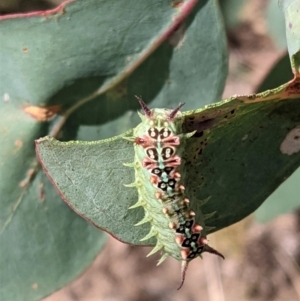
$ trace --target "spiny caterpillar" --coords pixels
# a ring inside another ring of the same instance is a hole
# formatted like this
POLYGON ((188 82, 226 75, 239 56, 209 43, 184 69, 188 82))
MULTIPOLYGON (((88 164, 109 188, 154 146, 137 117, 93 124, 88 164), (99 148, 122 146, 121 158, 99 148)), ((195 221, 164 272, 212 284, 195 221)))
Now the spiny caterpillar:
MULTIPOLYGON (((156 237, 157 243, 147 257, 159 251, 163 254, 157 265, 162 263, 169 255, 182 262, 181 275, 181 283, 178 289, 182 287, 189 262, 204 252, 212 253, 220 256, 224 259, 223 255, 209 246, 206 237, 207 227, 203 221, 213 215, 195 214, 189 207, 190 200, 194 197, 192 192, 186 184, 185 160, 183 156, 187 139, 193 136, 196 132, 182 133, 183 121, 180 111, 182 103, 175 110, 161 109, 149 109, 142 99, 137 97, 145 115, 139 114, 142 121, 134 130, 134 136, 125 138, 134 142, 135 154, 135 159, 133 163, 128 163, 123 165, 135 168, 135 182, 125 186, 137 188, 139 195, 138 202, 129 209, 143 206, 145 213, 144 218, 134 226, 141 225, 148 222, 151 224, 151 230, 141 241, 147 240, 152 237, 156 237)), ((206 199, 203 204, 209 199, 206 199)))

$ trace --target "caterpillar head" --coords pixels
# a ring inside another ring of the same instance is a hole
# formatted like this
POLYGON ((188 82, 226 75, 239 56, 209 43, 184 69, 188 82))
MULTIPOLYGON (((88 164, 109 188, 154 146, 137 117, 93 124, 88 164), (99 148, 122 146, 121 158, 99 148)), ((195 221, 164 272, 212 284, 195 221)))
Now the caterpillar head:
POLYGON ((139 102, 143 111, 144 111, 145 116, 141 117, 142 119, 145 117, 150 120, 154 121, 163 121, 167 120, 171 122, 176 118, 181 117, 180 110, 183 107, 184 103, 180 103, 177 108, 173 109, 174 110, 164 109, 150 109, 142 99, 141 97, 135 96, 139 102))

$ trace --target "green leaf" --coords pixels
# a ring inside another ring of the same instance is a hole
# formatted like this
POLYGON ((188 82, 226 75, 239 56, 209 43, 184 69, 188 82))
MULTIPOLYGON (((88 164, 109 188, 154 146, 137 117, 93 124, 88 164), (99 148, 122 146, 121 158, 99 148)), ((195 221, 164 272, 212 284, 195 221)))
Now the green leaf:
MULTIPOLYGON (((266 222, 276 217, 280 214, 288 213, 293 209, 298 208, 300 204, 299 199, 299 188, 298 184, 300 181, 300 169, 298 168, 287 180, 282 183, 278 189, 271 194, 255 213, 256 219, 260 222, 266 222)), ((263 81, 257 91, 262 91, 278 85, 282 84, 290 79, 292 75, 289 57, 286 53, 278 62, 277 62, 263 81)))
MULTIPOLYGON (((286 36, 288 49, 290 57, 290 58, 299 51, 300 47, 300 25, 299 23, 300 5, 299 1, 295 0, 281 0, 280 5, 284 14, 285 20, 286 36)), ((297 63, 298 68, 298 73, 300 72, 299 55, 298 56, 298 60, 297 58, 298 64, 297 63)), ((294 69, 293 65, 292 68, 294 69)))
POLYGON ((88 0, 67 1, 54 11, 9 16, 0 16, 0 61, 1 65, 0 76, 0 135, 2 146, 0 150, 0 230, 0 296, 5 300, 37 300, 64 285, 78 275, 92 260, 102 247, 104 242, 102 234, 76 215, 62 202, 50 183, 44 177, 37 164, 33 148, 33 140, 50 133, 62 139, 80 139, 91 140, 112 136, 132 127, 138 121, 131 113, 138 107, 133 95, 141 95, 155 106, 173 106, 185 100, 187 109, 213 102, 221 97, 227 73, 227 58, 226 41, 217 2, 189 0, 180 5, 175 1, 159 1, 151 4, 146 0, 112 0, 108 1, 88 0), (61 118, 52 118, 57 113, 61 118), (215 88, 207 89, 211 85, 215 88))
POLYGON ((33 145, 34 138, 39 137, 43 132, 43 127, 21 111, 17 104, 0 102, 0 129, 1 133, 0 162, 0 189, 1 193, 0 204, 1 208, 0 213, 0 300, 37 300, 63 286, 83 271, 91 262, 104 245, 105 235, 84 222, 62 202, 50 182, 39 168, 36 161, 33 145))
MULTIPOLYGON (((255 95, 240 97, 221 102, 196 111, 187 112, 185 116, 184 129, 186 133, 197 130, 195 137, 190 139, 186 148, 187 166, 187 176, 189 182, 184 184, 194 190, 198 199, 203 200, 210 196, 210 201, 200 209, 205 213, 218 212, 209 220, 209 226, 214 226, 216 231, 237 222, 251 213, 277 188, 279 184, 300 165, 300 148, 291 155, 286 154, 293 150, 286 146, 289 132, 300 124, 299 102, 300 94, 289 96, 287 92, 291 83, 276 89, 255 95)), ((122 185, 134 182, 134 173, 132 168, 125 167, 122 163, 133 162, 133 147, 132 142, 124 140, 122 135, 111 139, 94 142, 60 142, 52 138, 42 138, 37 141, 37 151, 43 167, 66 202, 79 214, 100 228, 109 232, 122 241, 134 244, 141 244, 140 239, 149 232, 149 225, 134 227, 133 225, 143 218, 142 208, 131 210, 127 209, 138 201, 136 188, 126 188, 122 185)), ((200 211, 199 203, 195 200, 190 203, 196 214, 200 211)), ((129 136, 133 133, 129 132, 124 135, 129 136)))
MULTIPOLYGON (((0 292, 1 300, 38 300, 65 285, 81 273, 93 260, 106 241, 104 233, 98 231, 78 217, 62 202, 44 174, 40 171, 26 188, 19 192, 19 198, 10 204, 11 212, 1 230, 0 241, 1 245, 0 260, 0 292)), ((1 201, 7 199, 2 196, 1 201)))

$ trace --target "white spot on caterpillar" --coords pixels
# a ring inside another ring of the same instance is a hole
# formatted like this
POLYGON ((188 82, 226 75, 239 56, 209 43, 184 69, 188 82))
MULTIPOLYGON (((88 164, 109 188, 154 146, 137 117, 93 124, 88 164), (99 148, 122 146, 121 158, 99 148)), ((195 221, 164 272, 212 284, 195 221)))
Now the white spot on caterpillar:
POLYGON ((149 150, 149 156, 151 159, 155 159, 154 153, 153 150, 149 150))
POLYGON ((163 134, 164 139, 165 138, 168 137, 168 129, 165 128, 163 134))
POLYGON ((151 137, 155 137, 156 136, 155 129, 154 128, 150 128, 150 135, 151 137))
POLYGON ((291 155, 300 151, 300 126, 297 126, 288 133, 283 141, 280 146, 280 150, 282 154, 291 155))

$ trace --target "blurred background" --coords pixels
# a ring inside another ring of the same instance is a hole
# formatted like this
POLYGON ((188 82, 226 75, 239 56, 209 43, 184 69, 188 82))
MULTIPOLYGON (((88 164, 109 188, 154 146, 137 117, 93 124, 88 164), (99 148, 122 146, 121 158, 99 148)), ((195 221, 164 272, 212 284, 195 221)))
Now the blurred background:
MULTIPOLYGON (((300 300, 300 209, 300 190, 299 186, 300 174, 299 169, 271 195, 255 214, 232 226, 209 236, 210 243, 227 257, 225 261, 205 253, 204 260, 195 260, 190 265, 184 286, 180 291, 176 290, 180 282, 180 264, 170 257, 161 266, 155 267, 160 255, 145 258, 151 248, 125 245, 109 236, 107 244, 91 266, 77 279, 67 286, 46 298, 42 301, 85 301, 108 300, 116 301, 181 300, 191 301, 198 300, 218 301, 235 300, 245 301, 280 300, 300 300)), ((224 17, 224 21, 227 29, 228 45, 230 51, 229 72, 223 98, 238 94, 249 94, 275 87, 291 79, 292 75, 286 48, 284 19, 276 0, 219 0, 224 17)), ((0 13, 3 14, 53 8, 63 0, 0 0, 0 13)))

